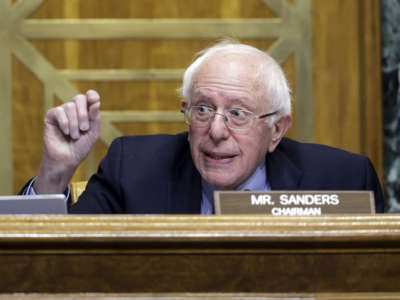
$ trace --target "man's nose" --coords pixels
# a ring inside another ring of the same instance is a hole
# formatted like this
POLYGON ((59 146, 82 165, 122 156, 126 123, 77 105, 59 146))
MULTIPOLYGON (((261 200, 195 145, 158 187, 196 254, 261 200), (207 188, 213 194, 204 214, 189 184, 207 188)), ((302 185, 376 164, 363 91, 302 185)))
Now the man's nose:
POLYGON ((229 130, 226 124, 226 117, 224 114, 216 112, 214 116, 211 120, 210 122, 209 134, 212 139, 217 142, 221 140, 227 139, 229 136, 229 130))

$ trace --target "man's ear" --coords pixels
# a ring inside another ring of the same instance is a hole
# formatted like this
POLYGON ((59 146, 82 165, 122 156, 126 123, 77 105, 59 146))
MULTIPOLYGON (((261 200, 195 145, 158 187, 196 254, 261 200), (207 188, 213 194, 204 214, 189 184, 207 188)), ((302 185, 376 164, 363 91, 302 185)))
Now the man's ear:
POLYGON ((268 148, 268 152, 273 152, 276 148, 289 129, 291 128, 292 124, 292 118, 290 115, 286 115, 279 118, 273 125, 271 129, 272 131, 272 138, 268 148))
MULTIPOLYGON (((186 101, 181 101, 181 107, 182 109, 186 109, 188 106, 188 105, 186 101)), ((187 138, 188 142, 190 142, 190 139, 191 131, 189 127, 188 137, 187 138)))

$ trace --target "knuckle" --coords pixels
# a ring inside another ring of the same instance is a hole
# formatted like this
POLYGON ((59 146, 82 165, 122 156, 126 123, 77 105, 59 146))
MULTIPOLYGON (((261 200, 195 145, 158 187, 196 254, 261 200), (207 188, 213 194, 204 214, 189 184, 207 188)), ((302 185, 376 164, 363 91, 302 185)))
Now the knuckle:
POLYGON ((74 102, 70 101, 71 102, 68 102, 62 105, 63 108, 67 111, 71 111, 75 109, 76 105, 74 102))
POLYGON ((52 111, 53 109, 55 113, 60 113, 64 111, 62 110, 64 110, 62 106, 58 106, 52 109, 52 111))
POLYGON ((59 125, 64 128, 68 126, 68 122, 66 118, 59 118, 58 121, 59 125))
POLYGON ((57 108, 59 107, 56 107, 49 109, 46 114, 46 117, 54 115, 57 113, 57 108))
POLYGON ((78 102, 83 100, 87 97, 84 96, 86 95, 80 94, 77 95, 72 98, 73 103, 74 102, 78 102))
POLYGON ((48 119, 59 118, 59 115, 62 113, 63 109, 63 108, 59 106, 57 107, 56 107, 49 109, 45 117, 45 119, 48 119))
POLYGON ((56 114, 56 119, 58 123, 61 127, 66 127, 68 125, 68 121, 66 117, 65 116, 64 111, 63 113, 62 109, 59 109, 57 113, 56 114))

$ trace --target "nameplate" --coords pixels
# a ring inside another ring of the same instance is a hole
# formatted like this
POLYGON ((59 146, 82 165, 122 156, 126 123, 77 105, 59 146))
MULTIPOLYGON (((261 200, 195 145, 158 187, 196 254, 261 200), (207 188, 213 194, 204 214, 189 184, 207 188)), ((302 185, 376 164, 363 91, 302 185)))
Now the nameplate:
POLYGON ((375 210, 374 195, 372 191, 270 191, 266 192, 248 191, 215 191, 214 196, 215 214, 267 214, 275 216, 318 216, 330 214, 374 214, 375 210))

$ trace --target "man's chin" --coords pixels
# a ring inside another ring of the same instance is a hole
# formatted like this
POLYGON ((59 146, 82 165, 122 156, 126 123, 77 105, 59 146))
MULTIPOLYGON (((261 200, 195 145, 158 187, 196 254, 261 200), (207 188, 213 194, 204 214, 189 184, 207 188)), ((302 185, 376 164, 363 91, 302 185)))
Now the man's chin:
POLYGON ((204 177, 206 178, 203 177, 205 181, 206 181, 210 184, 217 187, 220 190, 234 190, 236 187, 238 185, 231 181, 226 180, 226 178, 204 177))

